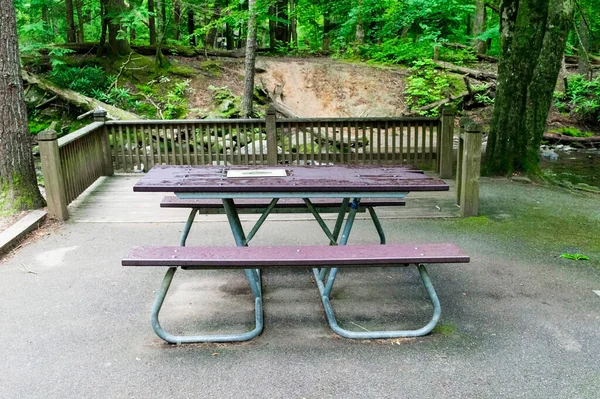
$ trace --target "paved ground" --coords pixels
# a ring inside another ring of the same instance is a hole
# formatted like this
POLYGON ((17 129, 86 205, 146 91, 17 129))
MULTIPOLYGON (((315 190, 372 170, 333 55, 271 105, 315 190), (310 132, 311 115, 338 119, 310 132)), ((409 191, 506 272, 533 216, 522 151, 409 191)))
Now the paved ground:
MULTIPOLYGON (((509 228, 520 217, 511 210, 537 203, 532 209, 546 205, 558 213, 587 211, 589 224, 573 219, 583 230, 600 226, 600 199, 509 183, 487 182, 482 185, 482 212, 490 216, 469 221, 453 220, 383 219, 389 242, 456 242, 472 255, 471 264, 430 267, 430 272, 442 303, 442 320, 435 333, 421 339, 356 341, 339 338, 330 332, 310 272, 301 270, 291 272, 271 271, 264 273, 265 333, 249 343, 169 346, 156 337, 149 326, 149 311, 163 271, 120 267, 120 260, 131 246, 142 244, 177 244, 182 222, 135 223, 71 221, 0 263, 0 340, 0 398, 473 398, 597 398, 600 391, 600 295, 600 269, 595 259, 586 264, 560 259, 553 251, 561 245, 548 243, 532 246, 509 228)), ((334 290, 334 304, 347 328, 416 327, 425 322, 430 310, 414 269, 380 269, 368 274, 353 270, 341 275, 334 290)), ((177 275, 162 320, 165 327, 175 332, 239 330, 250 326, 252 305, 245 281, 238 272, 182 272, 177 275)), ((275 242, 317 244, 325 241, 315 222, 276 220, 267 223, 254 240, 255 245, 275 242)), ((233 239, 224 218, 217 216, 195 226, 189 244, 233 245, 233 239)), ((360 220, 352 234, 350 243, 373 243, 377 241, 371 222, 360 220)), ((123 204, 121 211, 124 216, 140 210, 134 204, 123 204)), ((537 234, 541 240, 546 231, 540 227, 537 234)), ((596 238, 598 229, 586 232, 596 238)), ((580 250, 597 248, 597 242, 580 250)))

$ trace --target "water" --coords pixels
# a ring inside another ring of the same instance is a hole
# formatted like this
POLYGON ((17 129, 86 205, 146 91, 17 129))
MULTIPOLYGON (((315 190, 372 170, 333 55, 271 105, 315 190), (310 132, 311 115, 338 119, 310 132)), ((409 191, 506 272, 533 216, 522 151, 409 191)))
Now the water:
POLYGON ((555 151, 558 156, 558 160, 554 161, 543 159, 540 160, 540 166, 544 174, 551 176, 558 180, 567 181, 573 184, 583 183, 600 188, 600 150, 594 150, 587 149, 583 150, 571 151, 566 152, 557 150, 555 151))

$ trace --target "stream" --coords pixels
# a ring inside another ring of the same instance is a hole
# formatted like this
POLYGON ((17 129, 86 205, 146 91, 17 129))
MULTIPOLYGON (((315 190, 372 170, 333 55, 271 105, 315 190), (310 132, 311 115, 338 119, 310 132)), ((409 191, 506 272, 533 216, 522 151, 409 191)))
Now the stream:
POLYGON ((574 185, 582 183, 592 186, 600 188, 600 149, 573 149, 567 146, 557 146, 551 149, 558 157, 556 160, 549 157, 542 156, 540 160, 540 166, 544 174, 557 180, 570 182, 574 185))

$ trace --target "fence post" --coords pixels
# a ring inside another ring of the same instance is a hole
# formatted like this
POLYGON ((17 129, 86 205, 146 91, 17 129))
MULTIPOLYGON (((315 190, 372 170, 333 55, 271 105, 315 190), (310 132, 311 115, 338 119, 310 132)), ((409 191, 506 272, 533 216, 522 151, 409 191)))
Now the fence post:
MULTIPOLYGON (((108 133, 106 126, 100 127, 101 133, 101 138, 103 171, 103 176, 112 176, 114 173, 112 158, 112 153, 109 140, 108 133)), ((101 108, 96 108, 93 113, 93 122, 105 122, 106 120, 107 111, 101 108)))
POLYGON ((69 216, 68 213, 66 196, 58 145, 56 131, 52 130, 46 130, 37 134, 37 138, 39 146, 42 170, 44 181, 48 210, 51 216, 61 221, 67 220, 69 216))
POLYGON ((275 109, 271 106, 269 106, 266 113, 266 124, 267 146, 267 165, 277 165, 277 159, 278 153, 277 149, 276 126, 276 113, 275 109))
POLYGON ((477 216, 478 212, 479 194, 479 184, 481 155, 482 133, 481 125, 472 123, 466 125, 464 136, 464 153, 462 163, 462 182, 460 204, 462 217, 473 216, 477 216))
POLYGON ((456 175, 456 204, 460 205, 462 185, 462 172, 464 149, 464 136, 465 126, 472 121, 468 118, 461 118, 459 122, 459 127, 457 156, 456 175))
POLYGON ((438 157, 438 167, 440 178, 452 178, 452 158, 453 142, 454 120, 454 111, 452 107, 444 107, 442 111, 441 124, 441 130, 438 157))

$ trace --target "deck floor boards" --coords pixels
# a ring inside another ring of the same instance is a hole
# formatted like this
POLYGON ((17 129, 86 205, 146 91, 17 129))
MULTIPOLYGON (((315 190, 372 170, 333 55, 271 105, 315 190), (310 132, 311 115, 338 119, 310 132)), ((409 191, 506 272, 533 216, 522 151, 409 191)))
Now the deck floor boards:
MULTIPOLYGON (((160 202, 166 193, 133 193, 133 185, 143 176, 139 174, 116 174, 111 177, 102 177, 73 202, 69 205, 70 221, 84 223, 181 223, 185 222, 189 213, 188 209, 160 208, 160 202)), ((376 214, 382 219, 425 218, 452 218, 460 216, 460 210, 455 204, 455 180, 445 180, 450 187, 450 191, 432 192, 411 192, 406 198, 406 207, 379 208, 376 214)), ((307 214, 271 214, 268 220, 311 220, 313 215, 307 214)), ((226 215, 199 215, 197 221, 226 221, 226 215)), ((247 214, 239 216, 242 221, 254 221, 258 219, 258 215, 247 214)), ((335 214, 326 214, 323 219, 330 220, 335 218, 335 214)), ((356 218, 361 219, 369 218, 368 214, 359 214, 356 218)))

